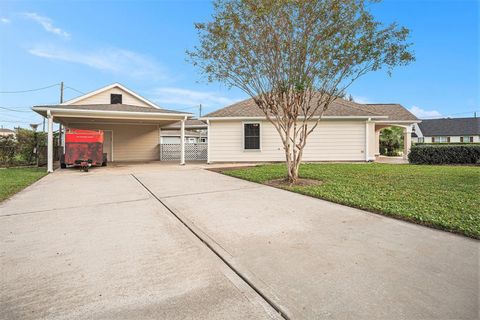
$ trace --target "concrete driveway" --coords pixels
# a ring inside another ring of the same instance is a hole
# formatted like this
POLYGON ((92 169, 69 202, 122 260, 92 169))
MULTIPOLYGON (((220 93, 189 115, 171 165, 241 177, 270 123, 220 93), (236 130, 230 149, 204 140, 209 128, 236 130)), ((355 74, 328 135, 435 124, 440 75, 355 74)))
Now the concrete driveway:
POLYGON ((479 315, 479 242, 474 240, 280 190, 243 181, 203 170, 198 166, 158 166, 131 166, 94 170, 86 174, 69 170, 55 172, 0 206, 0 233, 2 280, 0 309, 4 318, 150 318, 265 318, 278 317, 273 308, 282 311, 286 319, 477 319, 479 315))
POLYGON ((72 170, 57 171, 0 205, 0 319, 227 319, 278 319, 278 314, 184 226, 163 206, 147 192, 133 176, 119 169, 91 170, 88 174, 72 170))

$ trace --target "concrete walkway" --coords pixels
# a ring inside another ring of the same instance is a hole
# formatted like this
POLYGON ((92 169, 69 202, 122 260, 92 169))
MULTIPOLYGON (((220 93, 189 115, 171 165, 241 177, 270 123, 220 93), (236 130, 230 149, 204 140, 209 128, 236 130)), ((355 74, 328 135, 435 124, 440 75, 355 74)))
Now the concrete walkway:
POLYGON ((477 319, 479 314, 479 241, 411 224, 350 208, 202 170, 200 165, 182 167, 154 165, 101 168, 85 173, 69 170, 58 171, 0 205, 0 256, 2 273, 0 307, 2 318, 124 318, 258 319, 278 317, 266 300, 282 310, 288 319, 477 319), (174 214, 209 245, 210 249, 175 218, 174 214), (211 250, 221 255, 222 261, 211 250))

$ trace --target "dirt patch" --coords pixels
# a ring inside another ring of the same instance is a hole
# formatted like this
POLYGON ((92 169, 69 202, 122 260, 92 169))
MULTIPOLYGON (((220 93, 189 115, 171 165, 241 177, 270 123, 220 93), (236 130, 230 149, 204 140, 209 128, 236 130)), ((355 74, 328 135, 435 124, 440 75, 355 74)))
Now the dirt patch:
POLYGON ((323 182, 319 180, 302 178, 299 178, 295 184, 292 184, 283 178, 281 179, 276 179, 267 181, 265 184, 275 187, 283 188, 286 187, 299 186, 303 187, 310 186, 317 186, 322 184, 323 182))

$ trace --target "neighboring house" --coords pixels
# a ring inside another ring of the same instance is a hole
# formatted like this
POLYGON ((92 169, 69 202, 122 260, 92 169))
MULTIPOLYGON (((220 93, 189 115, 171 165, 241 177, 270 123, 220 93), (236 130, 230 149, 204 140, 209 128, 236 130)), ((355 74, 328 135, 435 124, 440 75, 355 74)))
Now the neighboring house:
POLYGON ((480 118, 473 117, 471 118, 449 118, 424 120, 420 123, 413 125, 412 132, 412 142, 417 143, 476 143, 480 142, 480 118))
MULTIPOLYGON (((207 124, 203 121, 196 119, 189 119, 185 121, 185 143, 207 143, 207 124)), ((170 144, 180 144, 181 128, 181 122, 178 122, 161 128, 161 143, 170 144)))
MULTIPOLYGON (((308 138, 304 153, 303 160, 308 161, 374 161, 379 154, 379 138, 381 129, 391 126, 397 126, 404 128, 404 155, 407 155, 411 145, 411 128, 413 124, 420 122, 415 116, 399 104, 361 104, 340 99, 336 99, 324 114, 318 126, 308 138)), ((278 133, 272 124, 267 120, 263 113, 256 105, 251 98, 206 115, 202 119, 208 122, 208 162, 217 162, 284 161, 285 157, 282 143, 278 133)))
MULTIPOLYGON (((104 150, 107 154, 108 161, 147 161, 160 159, 160 146, 161 128, 179 122, 184 123, 193 114, 163 109, 148 100, 119 84, 115 83, 58 105, 49 105, 33 106, 33 110, 43 116, 48 118, 48 171, 53 171, 53 122, 61 124, 65 128, 104 130, 104 150)), ((179 159, 182 164, 185 160, 184 151, 179 159)), ((184 125, 179 130, 184 133, 184 125)), ((180 144, 184 150, 184 143, 180 144)))
POLYGON ((0 128, 0 137, 15 136, 15 131, 10 129, 8 129, 0 128))

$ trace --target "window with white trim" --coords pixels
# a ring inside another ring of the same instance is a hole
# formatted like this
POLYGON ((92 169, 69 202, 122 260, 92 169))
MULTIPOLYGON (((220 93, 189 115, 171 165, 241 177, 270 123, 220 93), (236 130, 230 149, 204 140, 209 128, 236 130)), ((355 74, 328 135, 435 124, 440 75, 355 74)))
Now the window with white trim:
POLYGON ((244 149, 247 150, 260 150, 260 123, 244 123, 244 149))
POLYGON ((448 141, 448 137, 444 136, 436 136, 438 137, 434 137, 434 142, 437 143, 447 143, 448 141))

